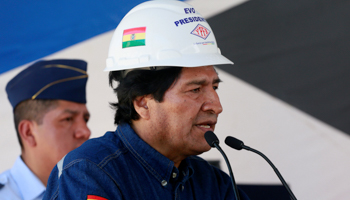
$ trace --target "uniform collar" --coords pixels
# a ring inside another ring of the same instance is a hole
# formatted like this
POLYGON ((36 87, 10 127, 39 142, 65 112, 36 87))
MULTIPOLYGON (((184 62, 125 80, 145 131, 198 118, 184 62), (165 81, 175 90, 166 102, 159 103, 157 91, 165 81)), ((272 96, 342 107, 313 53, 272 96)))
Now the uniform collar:
POLYGON ((24 200, 31 200, 35 199, 40 196, 44 193, 46 188, 45 187, 42 182, 38 179, 26 165, 23 161, 20 156, 16 159, 16 160, 13 167, 11 168, 10 172, 16 183, 20 192, 22 195, 24 200))
POLYGON ((123 124, 118 126, 116 133, 119 136, 126 147, 141 164, 165 187, 169 182, 174 168, 174 162, 169 159, 157 151, 140 138, 128 124, 123 124))

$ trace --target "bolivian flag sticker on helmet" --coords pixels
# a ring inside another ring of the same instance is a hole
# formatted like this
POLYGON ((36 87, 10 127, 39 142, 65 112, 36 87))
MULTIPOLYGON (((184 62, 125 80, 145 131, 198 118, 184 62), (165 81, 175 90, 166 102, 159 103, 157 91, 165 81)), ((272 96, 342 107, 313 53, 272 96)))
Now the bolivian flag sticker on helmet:
POLYGON ((87 198, 87 200, 108 200, 108 199, 98 196, 94 195, 88 195, 87 198))
POLYGON ((133 28, 124 30, 123 35, 123 48, 141 46, 145 46, 145 41, 146 27, 139 27, 137 28, 133 28))

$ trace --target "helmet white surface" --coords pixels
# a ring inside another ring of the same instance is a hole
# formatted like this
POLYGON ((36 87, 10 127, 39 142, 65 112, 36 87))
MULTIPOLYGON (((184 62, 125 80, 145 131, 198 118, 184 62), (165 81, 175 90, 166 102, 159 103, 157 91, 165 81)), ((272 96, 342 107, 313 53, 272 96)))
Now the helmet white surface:
POLYGON ((171 0, 158 0, 156 1, 148 1, 138 5, 128 12, 117 27, 114 33, 110 44, 105 71, 130 70, 130 69, 154 66, 169 66, 192 67, 226 64, 234 64, 229 60, 222 56, 216 42, 214 34, 206 20, 190 5, 181 1, 171 0))

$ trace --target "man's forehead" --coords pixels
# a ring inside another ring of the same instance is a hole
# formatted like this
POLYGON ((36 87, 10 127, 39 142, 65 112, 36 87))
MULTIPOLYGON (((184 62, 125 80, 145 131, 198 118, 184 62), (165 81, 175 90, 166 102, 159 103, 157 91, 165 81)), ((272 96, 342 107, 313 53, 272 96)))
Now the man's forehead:
POLYGON ((86 104, 82 103, 78 103, 70 101, 62 100, 57 100, 59 104, 58 105, 60 106, 56 107, 61 110, 63 111, 61 112, 88 112, 88 110, 86 106, 86 104))
POLYGON ((193 80, 199 80, 197 81, 207 80, 211 79, 212 81, 217 82, 216 79, 219 79, 218 74, 216 70, 213 66, 204 66, 200 67, 183 67, 179 78, 186 79, 186 81, 190 82, 193 80))

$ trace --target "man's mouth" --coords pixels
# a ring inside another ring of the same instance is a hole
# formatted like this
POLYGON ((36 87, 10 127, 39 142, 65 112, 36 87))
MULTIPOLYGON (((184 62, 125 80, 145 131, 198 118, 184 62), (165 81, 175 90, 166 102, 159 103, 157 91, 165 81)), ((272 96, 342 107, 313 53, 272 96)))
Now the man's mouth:
POLYGON ((196 125, 203 128, 208 128, 208 129, 212 127, 209 125, 196 125))
POLYGON ((203 120, 198 120, 196 124, 195 122, 195 126, 205 132, 208 131, 214 131, 215 126, 216 124, 216 120, 214 119, 203 119, 205 120, 201 119, 203 120))

